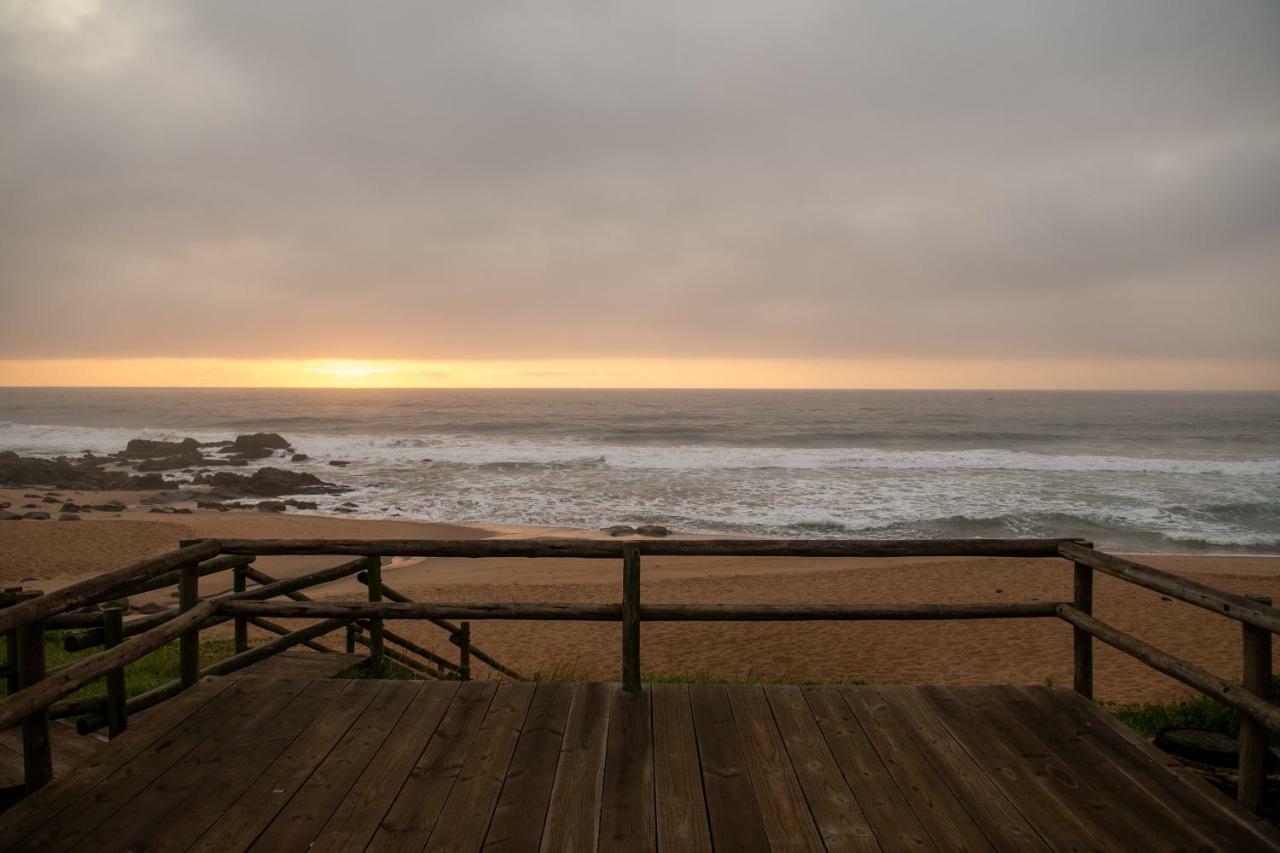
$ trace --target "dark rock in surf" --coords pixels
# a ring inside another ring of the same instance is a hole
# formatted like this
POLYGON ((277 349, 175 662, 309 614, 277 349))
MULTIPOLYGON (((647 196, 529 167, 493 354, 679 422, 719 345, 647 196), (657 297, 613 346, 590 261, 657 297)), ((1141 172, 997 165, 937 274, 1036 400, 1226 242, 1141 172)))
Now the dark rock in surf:
POLYGON ((636 533, 641 536, 658 537, 664 537, 670 535, 671 531, 663 525, 642 525, 636 528, 636 533))
POLYGON ((265 467, 248 476, 227 472, 215 472, 203 481, 232 495, 243 496, 274 497, 289 494, 337 494, 350 489, 324 481, 312 474, 271 467, 265 467))
POLYGON ((615 525, 603 529, 603 531, 612 537, 618 537, 636 535, 636 528, 625 525, 615 525))
POLYGON ((230 448, 232 452, 243 454, 259 451, 287 450, 291 449, 290 443, 277 433, 257 433, 246 435, 237 435, 230 448))

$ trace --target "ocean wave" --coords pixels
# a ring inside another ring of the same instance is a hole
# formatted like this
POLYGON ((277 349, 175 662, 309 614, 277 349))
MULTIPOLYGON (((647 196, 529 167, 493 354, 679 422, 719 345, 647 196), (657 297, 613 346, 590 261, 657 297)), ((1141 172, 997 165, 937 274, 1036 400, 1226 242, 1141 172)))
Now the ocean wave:
MULTIPOLYGON (((299 449, 312 455, 380 465, 421 464, 424 450, 432 461, 483 466, 507 465, 561 467, 567 464, 595 466, 602 463, 613 468, 681 471, 704 469, 741 470, 797 469, 1007 471, 1054 472, 1099 472, 1270 477, 1280 475, 1280 458, 1229 459, 1157 457, 1137 455, 1057 454, 995 448, 952 450, 900 450, 857 447, 826 448, 746 447, 711 445, 662 445, 650 446, 590 444, 572 439, 546 441, 511 438, 500 440, 444 434, 426 435, 384 435, 297 433, 288 436, 299 449)), ((74 453, 84 449, 105 452, 121 449, 130 438, 141 437, 171 440, 189 435, 201 440, 228 438, 228 431, 38 425, 0 423, 0 448, 39 453, 74 453)))

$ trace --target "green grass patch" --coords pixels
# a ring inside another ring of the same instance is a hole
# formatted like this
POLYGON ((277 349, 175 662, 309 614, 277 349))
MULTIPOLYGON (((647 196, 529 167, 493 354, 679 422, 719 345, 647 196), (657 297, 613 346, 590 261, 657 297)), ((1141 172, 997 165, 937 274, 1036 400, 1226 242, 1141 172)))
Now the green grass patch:
MULTIPOLYGON (((126 666, 126 691, 129 698, 138 695, 179 677, 180 660, 178 642, 175 641, 126 666)), ((45 639, 46 668, 52 669, 101 652, 102 648, 98 647, 77 652, 67 652, 63 646, 64 632, 47 632, 45 639)), ((230 639, 203 640, 200 645, 200 664, 202 668, 234 655, 234 641, 230 639)), ((82 687, 71 696, 81 698, 104 694, 106 689, 104 680, 99 680, 82 687)), ((7 690, 6 685, 0 684, 0 690, 7 690)))
MULTIPOLYGON (((1240 725, 1240 713, 1209 697, 1198 696, 1193 698, 1166 703, 1104 703, 1103 707, 1114 717, 1144 737, 1154 737, 1159 731, 1169 728, 1189 728, 1215 732, 1238 737, 1240 725)), ((1280 695, 1280 678, 1273 678, 1272 695, 1280 695)), ((1273 745, 1280 745, 1280 738, 1272 738, 1273 745)))

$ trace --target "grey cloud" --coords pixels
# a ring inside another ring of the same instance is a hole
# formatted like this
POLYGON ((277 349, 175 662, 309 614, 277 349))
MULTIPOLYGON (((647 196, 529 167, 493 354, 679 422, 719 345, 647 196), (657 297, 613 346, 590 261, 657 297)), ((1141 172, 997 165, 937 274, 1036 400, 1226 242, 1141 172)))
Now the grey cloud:
POLYGON ((0 356, 133 355, 400 357, 543 357, 599 355, 1280 357, 1280 286, 1280 12, 1273 3, 973 3, 443 4, 241 3, 114 3, 67 25, 0 16, 0 288, 0 356))

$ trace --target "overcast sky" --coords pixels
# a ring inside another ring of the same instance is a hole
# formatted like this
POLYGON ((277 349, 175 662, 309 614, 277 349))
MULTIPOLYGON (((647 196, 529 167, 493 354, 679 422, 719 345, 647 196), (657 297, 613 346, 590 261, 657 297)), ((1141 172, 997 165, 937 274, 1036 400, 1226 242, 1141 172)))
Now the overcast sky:
POLYGON ((349 2, 0 2, 0 357, 195 356, 418 358, 532 358, 604 356, 1219 359, 1280 360, 1280 2, 1260 2, 726 2, 353 3, 349 2))

